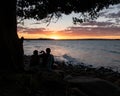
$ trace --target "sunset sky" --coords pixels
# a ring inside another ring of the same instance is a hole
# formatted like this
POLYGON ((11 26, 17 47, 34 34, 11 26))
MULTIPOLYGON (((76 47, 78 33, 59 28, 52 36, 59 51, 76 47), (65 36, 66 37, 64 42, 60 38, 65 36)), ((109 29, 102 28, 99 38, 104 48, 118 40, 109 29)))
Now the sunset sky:
POLYGON ((62 39, 91 39, 95 38, 104 39, 120 39, 120 4, 112 6, 110 6, 109 9, 106 9, 100 12, 99 14, 100 14, 99 18, 93 21, 83 23, 79 25, 74 25, 72 21, 72 17, 78 14, 72 14, 67 16, 63 15, 58 21, 55 20, 52 22, 47 26, 47 23, 42 23, 42 21, 30 20, 24 20, 24 24, 22 25, 18 24, 18 36, 21 37, 23 36, 25 38, 45 38, 62 39))

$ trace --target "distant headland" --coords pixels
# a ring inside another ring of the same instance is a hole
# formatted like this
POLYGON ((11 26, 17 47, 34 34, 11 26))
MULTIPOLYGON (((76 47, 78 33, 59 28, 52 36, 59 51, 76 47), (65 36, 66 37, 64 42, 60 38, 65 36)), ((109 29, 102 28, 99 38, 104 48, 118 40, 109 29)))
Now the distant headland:
POLYGON ((94 38, 96 39, 92 38, 82 39, 58 39, 46 38, 26 38, 23 40, 120 40, 120 39, 103 39, 99 38, 101 39, 97 38, 99 39, 94 38))

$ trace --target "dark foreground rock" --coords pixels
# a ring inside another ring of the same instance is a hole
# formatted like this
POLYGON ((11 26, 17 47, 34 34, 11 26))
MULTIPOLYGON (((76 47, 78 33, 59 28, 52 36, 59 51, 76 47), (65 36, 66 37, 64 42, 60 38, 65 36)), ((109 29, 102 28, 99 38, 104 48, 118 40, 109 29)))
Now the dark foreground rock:
POLYGON ((91 66, 84 66, 84 64, 82 64, 74 66, 70 64, 66 65, 65 66, 64 62, 60 64, 57 67, 57 68, 52 71, 43 71, 40 69, 36 71, 37 70, 30 70, 28 63, 29 59, 26 55, 27 60, 26 58, 25 66, 26 64, 25 70, 24 72, 16 73, 4 73, 0 74, 0 96, 120 96, 120 73, 107 68, 102 67, 98 68, 94 68, 91 66))
POLYGON ((109 81, 98 78, 87 76, 75 76, 67 75, 63 78, 60 76, 62 76, 61 73, 54 71, 56 72, 49 72, 33 73, 8 74, 2 74, 0 77, 0 96, 120 96, 120 87, 109 81))
POLYGON ((68 92, 69 90, 68 94, 70 94, 67 96, 72 96, 73 93, 73 95, 76 94, 76 96, 120 96, 120 87, 117 86, 108 81, 101 79, 97 78, 85 77, 78 76, 80 77, 75 77, 67 80, 68 84, 67 87, 68 85, 68 92))

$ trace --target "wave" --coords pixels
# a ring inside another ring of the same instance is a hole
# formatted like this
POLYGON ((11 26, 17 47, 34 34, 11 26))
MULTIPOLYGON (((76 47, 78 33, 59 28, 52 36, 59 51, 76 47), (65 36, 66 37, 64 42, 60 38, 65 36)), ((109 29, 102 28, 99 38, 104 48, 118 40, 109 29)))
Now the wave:
POLYGON ((81 61, 76 59, 77 58, 72 58, 74 57, 67 55, 69 54, 64 54, 62 57, 65 61, 66 64, 74 64, 72 65, 84 64, 83 62, 79 62, 81 61))
POLYGON ((116 51, 109 51, 109 52, 117 54, 120 54, 120 52, 116 51))
POLYGON ((118 51, 108 50, 102 49, 102 50, 107 52, 116 54, 120 54, 120 52, 118 51))

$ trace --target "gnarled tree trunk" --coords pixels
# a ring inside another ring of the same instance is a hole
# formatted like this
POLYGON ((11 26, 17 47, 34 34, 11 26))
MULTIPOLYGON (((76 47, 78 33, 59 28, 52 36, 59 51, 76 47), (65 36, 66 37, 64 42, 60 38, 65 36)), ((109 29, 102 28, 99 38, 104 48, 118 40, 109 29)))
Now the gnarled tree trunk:
POLYGON ((0 52, 1 56, 0 63, 1 61, 0 66, 0 72, 6 72, 10 71, 8 72, 13 72, 17 71, 22 70, 23 64, 23 58, 22 47, 21 47, 17 33, 17 29, 16 14, 16 0, 11 0, 5 1, 7 0, 2 0, 0 4, 0 13, 1 11, 0 16, 0 52))

